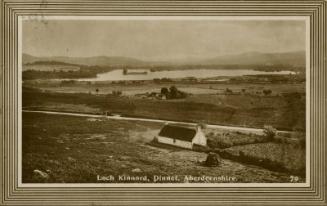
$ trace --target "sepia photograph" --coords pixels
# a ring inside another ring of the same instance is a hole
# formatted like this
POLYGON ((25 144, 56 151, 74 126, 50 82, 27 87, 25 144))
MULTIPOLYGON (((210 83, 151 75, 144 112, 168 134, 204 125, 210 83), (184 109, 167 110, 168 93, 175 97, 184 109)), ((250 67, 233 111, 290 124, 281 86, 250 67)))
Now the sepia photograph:
POLYGON ((46 183, 104 183, 109 186, 118 184, 123 185, 139 184, 146 185, 209 185, 251 183, 286 183, 290 184, 307 183, 308 164, 307 151, 310 138, 307 131, 308 81, 309 48, 308 35, 309 22, 305 18, 271 17, 131 17, 87 17, 28 17, 21 20, 21 50, 20 54, 21 84, 21 184, 46 183))
POLYGON ((323 205, 327 204, 326 153, 326 114, 327 0, 302 1, 246 0, 171 1, 71 0, 3 0, 0 5, 0 63, 1 132, 0 151, 0 205, 140 205, 187 205, 191 206, 208 205, 288 205, 292 206, 323 205))

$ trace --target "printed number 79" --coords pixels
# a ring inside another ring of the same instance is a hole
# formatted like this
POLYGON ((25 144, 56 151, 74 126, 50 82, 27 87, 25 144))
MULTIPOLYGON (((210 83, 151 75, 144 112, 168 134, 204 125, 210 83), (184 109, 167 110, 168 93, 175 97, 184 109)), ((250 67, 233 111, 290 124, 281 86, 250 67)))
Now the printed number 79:
POLYGON ((290 181, 293 182, 298 182, 299 181, 299 177, 297 176, 290 176, 290 181))

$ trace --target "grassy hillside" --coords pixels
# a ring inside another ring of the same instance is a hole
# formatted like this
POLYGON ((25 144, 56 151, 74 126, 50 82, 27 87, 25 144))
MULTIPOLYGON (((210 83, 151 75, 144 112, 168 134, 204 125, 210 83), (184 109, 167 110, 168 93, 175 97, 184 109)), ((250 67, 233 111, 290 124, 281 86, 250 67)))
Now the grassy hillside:
MULTIPOLYGON (((160 148, 151 146, 147 144, 153 137, 152 130, 156 134, 162 125, 152 123, 119 121, 104 119, 93 119, 81 117, 71 117, 67 116, 23 113, 22 146, 22 183, 118 183, 131 183, 135 181, 118 181, 118 175, 147 176, 147 181, 136 181, 137 182, 154 183, 154 175, 160 176, 175 175, 179 176, 175 182, 180 183, 186 182, 184 177, 189 175, 196 176, 210 176, 215 177, 224 175, 235 178, 235 182, 290 182, 289 174, 271 171, 255 166, 239 163, 225 159, 221 159, 219 167, 205 167, 200 163, 205 161, 207 154, 178 148, 160 148), (97 175, 104 176, 114 175, 116 179, 112 181, 97 181, 97 175)), ((231 182, 222 180, 217 182, 231 182)), ((158 181, 165 182, 175 183, 170 181, 158 181)), ((197 181, 202 184, 206 181, 197 181)))

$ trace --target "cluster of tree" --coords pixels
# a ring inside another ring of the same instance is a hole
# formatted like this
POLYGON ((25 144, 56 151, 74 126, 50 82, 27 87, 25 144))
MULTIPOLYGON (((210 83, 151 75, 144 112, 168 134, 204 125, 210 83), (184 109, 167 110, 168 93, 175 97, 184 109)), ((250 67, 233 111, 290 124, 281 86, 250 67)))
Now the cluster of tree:
POLYGON ((298 66, 283 64, 277 64, 275 65, 253 65, 252 68, 257 71, 265 71, 269 72, 276 71, 287 71, 304 72, 305 70, 305 66, 298 66))
POLYGON ((121 96, 122 95, 122 91, 118 90, 113 90, 112 93, 112 95, 117 96, 121 96))
POLYGON ((285 71, 283 70, 301 72, 305 71, 305 67, 303 66, 297 66, 286 64, 265 65, 261 64, 250 64, 246 65, 240 64, 223 64, 221 65, 213 63, 214 64, 186 64, 176 65, 172 64, 162 65, 155 65, 147 66, 145 65, 141 68, 150 68, 151 72, 170 70, 182 70, 197 69, 200 67, 204 69, 233 69, 231 70, 240 69, 247 69, 261 71, 285 71))
POLYGON ((75 66, 80 66, 80 65, 63 62, 55 61, 38 61, 31 63, 27 63, 23 65, 60 65, 75 66))
POLYGON ((91 66, 81 66, 79 70, 73 71, 72 70, 68 71, 57 70, 51 71, 41 71, 31 70, 23 71, 23 80, 42 79, 65 79, 69 78, 73 79, 78 78, 89 78, 96 77, 98 73, 102 73, 107 72, 111 70, 112 69, 107 67, 91 66))
POLYGON ((156 83, 165 82, 173 82, 173 80, 169 78, 155 78, 152 80, 156 83))
POLYGON ((261 75, 246 75, 237 77, 233 77, 228 80, 232 83, 259 83, 264 82, 276 84, 279 83, 301 83, 305 82, 305 75, 301 74, 303 73, 298 73, 296 74, 279 74, 261 75))
POLYGON ((63 82, 62 80, 60 84, 63 86, 68 85, 73 85, 78 81, 74 80, 63 80, 63 82))
POLYGON ((187 96, 187 94, 186 93, 179 90, 174 86, 171 86, 169 89, 165 87, 161 88, 161 94, 165 96, 167 100, 168 99, 175 99, 186 98, 187 96))
POLYGON ((23 80, 42 79, 54 79, 73 78, 87 78, 95 76, 92 73, 79 71, 41 71, 29 70, 27 71, 23 71, 23 80))
MULTIPOLYGON (((272 95, 272 90, 268 89, 263 89, 262 93, 266 96, 270 95, 271 93, 272 95)), ((231 89, 227 88, 226 88, 224 92, 226 94, 233 94, 233 91, 231 89)), ((247 90, 243 88, 242 90, 241 88, 241 92, 244 94, 246 91, 247 90)), ((256 94, 262 94, 260 92, 256 92, 256 94)))

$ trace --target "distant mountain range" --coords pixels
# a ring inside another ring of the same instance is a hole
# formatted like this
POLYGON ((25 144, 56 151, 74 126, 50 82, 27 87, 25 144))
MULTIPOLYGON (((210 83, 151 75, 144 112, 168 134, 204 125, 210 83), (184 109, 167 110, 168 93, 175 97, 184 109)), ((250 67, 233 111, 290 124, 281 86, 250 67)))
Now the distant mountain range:
POLYGON ((204 59, 200 60, 189 59, 170 61, 163 62, 145 61, 133 58, 125 57, 104 56, 86 57, 65 57, 61 56, 55 57, 37 57, 27 54, 23 54, 23 64, 29 64, 37 62, 44 62, 48 61, 57 62, 62 62, 72 64, 94 66, 116 66, 120 65, 133 66, 147 66, 154 65, 158 66, 161 65, 165 66, 170 65, 262 65, 260 66, 286 65, 298 67, 305 67, 305 51, 298 51, 296 52, 274 53, 269 53, 251 52, 240 54, 219 56, 215 58, 204 59))
POLYGON ((44 62, 48 61, 57 62, 62 62, 72 64, 80 65, 95 66, 95 65, 100 66, 105 66, 126 65, 143 65, 147 64, 147 63, 137 59, 125 57, 109 57, 105 56, 85 57, 65 57, 61 56, 55 57, 36 57, 31 55, 25 54, 23 54, 23 64, 38 62, 44 62))
POLYGON ((276 53, 266 53, 252 52, 234 55, 221 56, 216 58, 206 60, 206 63, 209 64, 216 65, 214 64, 227 65, 233 64, 244 65, 265 65, 269 66, 274 65, 284 65, 301 66, 305 66, 305 60, 306 60, 304 51, 298 51, 298 52, 276 53))

